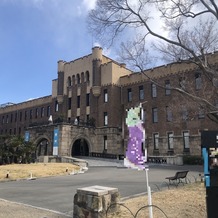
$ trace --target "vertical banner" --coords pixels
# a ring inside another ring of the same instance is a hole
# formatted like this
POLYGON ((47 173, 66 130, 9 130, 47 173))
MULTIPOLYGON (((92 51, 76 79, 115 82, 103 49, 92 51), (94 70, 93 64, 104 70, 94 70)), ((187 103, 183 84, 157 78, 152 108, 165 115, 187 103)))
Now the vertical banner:
POLYGON ((30 138, 30 134, 29 131, 25 131, 25 142, 29 142, 30 138))
POLYGON ((58 151, 59 141, 59 131, 57 128, 55 129, 54 130, 53 145, 53 155, 58 155, 58 151))
POLYGON ((145 167, 145 162, 147 162, 147 151, 144 145, 145 139, 145 130, 143 126, 143 110, 141 104, 137 107, 131 108, 127 111, 126 124, 128 128, 129 134, 128 144, 127 146, 126 157, 124 160, 124 165, 129 168, 144 169, 145 167), (145 149, 144 153, 143 151, 143 146, 145 149))

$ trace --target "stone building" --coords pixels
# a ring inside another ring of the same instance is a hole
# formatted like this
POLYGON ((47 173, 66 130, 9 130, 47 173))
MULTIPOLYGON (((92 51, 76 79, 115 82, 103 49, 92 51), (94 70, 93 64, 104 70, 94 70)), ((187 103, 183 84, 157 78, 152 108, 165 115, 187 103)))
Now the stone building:
MULTIPOLYGON (((146 141, 142 148, 147 147, 149 156, 183 154, 200 155, 200 130, 205 129, 213 130, 217 128, 215 123, 208 119, 206 112, 194 102, 185 98, 171 87, 189 87, 189 92, 202 96, 206 96, 209 101, 216 104, 216 91, 194 65, 181 63, 174 63, 147 70, 143 73, 133 72, 126 68, 125 64, 119 63, 103 55, 101 47, 94 47, 91 54, 77 59, 70 62, 58 61, 57 79, 52 81, 52 95, 16 104, 9 103, 1 106, 0 111, 0 134, 25 135, 26 140, 32 141, 36 146, 36 156, 50 155, 69 156, 89 155, 116 158, 125 154, 128 137, 127 128, 125 124, 126 110, 141 103, 144 111, 144 122, 146 137, 146 141)), ((209 56, 216 66, 218 62, 218 54, 216 53, 209 56)))

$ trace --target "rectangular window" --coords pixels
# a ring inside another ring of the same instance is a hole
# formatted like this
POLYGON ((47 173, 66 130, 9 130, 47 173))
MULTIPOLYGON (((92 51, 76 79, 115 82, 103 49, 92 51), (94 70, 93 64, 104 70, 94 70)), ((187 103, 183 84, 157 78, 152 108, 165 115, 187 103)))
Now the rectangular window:
POLYGON ((188 111, 186 107, 184 105, 182 108, 182 120, 188 120, 188 111))
POLYGON ((11 114, 11 118, 10 121, 12 124, 13 120, 13 114, 11 114))
POLYGON ((151 86, 152 96, 154 98, 158 97, 157 96, 157 88, 156 84, 153 83, 151 86))
POLYGON ((30 113, 30 119, 32 119, 33 112, 31 108, 30 113))
POLYGON ((87 93, 86 96, 86 106, 90 106, 90 93, 87 93))
POLYGON ((21 111, 19 115, 20 121, 22 121, 22 113, 21 111))
POLYGON ((185 77, 180 77, 179 80, 179 85, 180 89, 185 90, 186 88, 186 81, 185 77))
POLYGON ((58 112, 59 108, 58 101, 55 101, 55 112, 58 112))
POLYGON ((51 107, 49 106, 47 106, 47 116, 48 118, 51 114, 51 107))
POLYGON ((200 108, 199 107, 198 115, 198 119, 204 119, 205 118, 205 114, 204 109, 200 108))
POLYGON ((45 113, 44 108, 43 106, 41 109, 41 117, 44 117, 45 113))
POLYGON ((80 108, 80 96, 77 96, 77 108, 80 108))
POLYGON ((127 95, 128 99, 128 102, 131 102, 132 100, 132 91, 130 87, 128 90, 127 88, 127 92, 128 96, 127 95))
POLYGON ((104 151, 107 151, 108 144, 107 140, 107 136, 104 136, 104 151))
POLYGON ((72 109, 71 108, 72 98, 68 98, 68 110, 72 109))
POLYGON ((29 112, 25 111, 24 119, 27 120, 28 113, 29 112))
POLYGON ((172 116, 172 112, 171 108, 167 106, 166 109, 166 119, 168 122, 172 122, 173 118, 172 116))
POLYGON ((143 86, 139 86, 139 100, 143 100, 144 98, 144 87, 143 86))
POLYGON ((153 136, 154 149, 157 150, 159 149, 159 133, 154 133, 153 136))
POLYGON ((173 134, 174 133, 170 132, 168 134, 168 149, 171 150, 174 148, 174 141, 173 134))
POLYGON ((158 112, 157 108, 152 108, 152 115, 153 123, 157 123, 158 121, 158 112))
POLYGON ((2 124, 4 124, 5 123, 4 116, 2 116, 2 124))
POLYGON ((17 115, 18 115, 16 111, 15 116, 15 122, 17 122, 17 115))
POLYGON ((86 116, 86 121, 88 124, 90 117, 90 115, 88 113, 86 116))
POLYGON ((108 124, 108 113, 106 112, 104 112, 104 126, 107 126, 108 124))
POLYGON ((189 141, 189 131, 183 131, 183 137, 184 149, 189 149, 190 148, 189 141))
POLYGON ((10 122, 9 121, 9 118, 7 114, 6 116, 6 123, 10 122))
POLYGON ((39 112, 37 107, 35 110, 35 118, 38 118, 39 112))
POLYGON ((196 90, 200 90, 202 87, 202 81, 201 74, 200 73, 196 73, 195 76, 195 84, 196 90))
POLYGON ((105 103, 108 102, 108 93, 107 89, 104 89, 104 101, 105 103))
POLYGON ((171 93, 171 87, 170 82, 171 81, 167 80, 165 82, 165 95, 170 95, 171 93))

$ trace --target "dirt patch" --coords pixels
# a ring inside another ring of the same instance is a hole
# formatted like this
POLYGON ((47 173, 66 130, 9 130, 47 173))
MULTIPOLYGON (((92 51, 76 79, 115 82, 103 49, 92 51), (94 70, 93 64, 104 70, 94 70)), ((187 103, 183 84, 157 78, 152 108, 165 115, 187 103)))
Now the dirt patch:
POLYGON ((79 167, 70 163, 45 163, 47 164, 41 163, 35 163, 33 164, 21 164, 1 165, 0 168, 0 181, 4 181, 22 179, 29 178, 32 174, 32 177, 38 177, 36 178, 43 177, 59 175, 66 175, 74 171, 78 171, 79 167))
MULTIPOLYGON (((206 212, 206 196, 205 198, 206 193, 205 189, 204 184, 200 183, 191 184, 168 190, 152 193, 152 204, 155 205, 152 209, 153 211, 153 217, 156 218, 205 218, 207 217, 206 212)), ((144 218, 149 217, 149 208, 145 205, 149 205, 148 204, 147 196, 140 197, 134 198, 124 201, 123 204, 125 206, 121 206, 121 213, 113 214, 110 218, 114 217, 119 218, 133 218, 136 214, 139 209, 142 208, 138 213, 137 218, 144 218), (131 211, 130 213, 128 209, 131 211)))

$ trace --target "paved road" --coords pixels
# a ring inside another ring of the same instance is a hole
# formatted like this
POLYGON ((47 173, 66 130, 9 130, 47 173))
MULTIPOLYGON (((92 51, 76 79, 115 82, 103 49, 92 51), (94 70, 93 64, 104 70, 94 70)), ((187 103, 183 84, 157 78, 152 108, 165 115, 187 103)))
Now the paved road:
MULTIPOLYGON (((98 160, 90 166, 88 171, 83 174, 64 176, 50 177, 27 181, 28 180, 15 181, 0 183, 0 198, 15 202, 18 202, 38 207, 56 211, 63 213, 67 215, 72 215, 73 209, 73 198, 76 192, 77 188, 85 187, 95 185, 114 187, 117 187, 120 193, 122 198, 146 192, 146 188, 145 171, 140 171, 128 169, 120 167, 115 167, 111 166, 111 163, 108 163, 109 167, 105 166, 105 162, 102 167, 98 160)), ((190 170, 188 178, 193 179, 199 175, 199 172, 203 172, 203 167, 181 166, 161 166, 151 165, 149 168, 149 180, 151 187, 155 188, 155 184, 160 186, 166 178, 164 177, 174 175, 176 171, 184 169, 190 170)))

